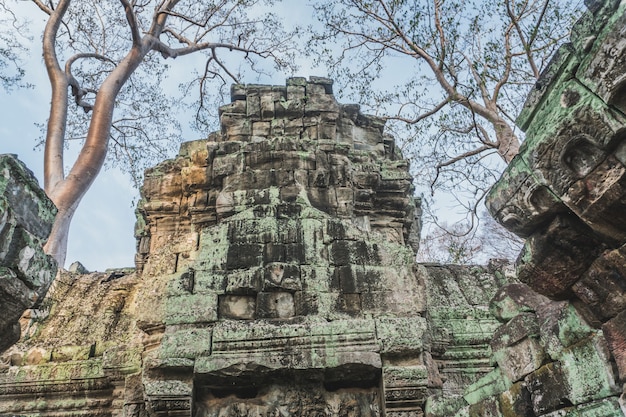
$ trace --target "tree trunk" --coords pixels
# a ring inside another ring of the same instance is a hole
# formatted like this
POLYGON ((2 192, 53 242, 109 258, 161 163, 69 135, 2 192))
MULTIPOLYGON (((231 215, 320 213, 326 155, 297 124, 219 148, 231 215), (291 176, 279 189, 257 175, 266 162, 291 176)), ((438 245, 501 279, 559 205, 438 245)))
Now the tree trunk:
MULTIPOLYGON (((54 257, 60 267, 64 267, 67 250, 67 244, 71 220, 80 201, 92 184, 104 164, 106 156, 116 98, 120 90, 141 62, 149 48, 145 47, 135 46, 104 81, 97 93, 85 142, 74 164, 66 177, 52 185, 46 191, 59 210, 51 233, 45 247, 46 252, 54 257)), ((46 159, 44 162, 56 164, 60 161, 46 159)), ((45 169, 46 173, 55 171, 53 169, 45 169)), ((55 114, 51 111, 51 118, 55 114)), ((47 185, 52 181, 46 181, 47 185)))
POLYGON ((504 159, 507 164, 511 162, 514 157, 519 153, 520 143, 519 139, 511 127, 505 121, 497 121, 493 124, 495 131, 498 145, 497 149, 500 156, 504 159))
POLYGON ((73 207, 59 208, 50 236, 47 242, 44 246, 45 253, 52 256, 57 262, 59 267, 63 269, 66 258, 69 234, 69 230, 72 218, 78 204, 78 201, 73 207))

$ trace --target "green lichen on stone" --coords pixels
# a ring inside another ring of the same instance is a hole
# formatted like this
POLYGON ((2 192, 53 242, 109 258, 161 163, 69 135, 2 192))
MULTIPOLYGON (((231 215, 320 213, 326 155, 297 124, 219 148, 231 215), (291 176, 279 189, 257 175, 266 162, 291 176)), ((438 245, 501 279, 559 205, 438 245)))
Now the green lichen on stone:
POLYGON ((512 385, 511 381, 507 379, 505 375, 497 368, 496 368, 468 387, 467 388, 463 396, 469 405, 475 404, 487 398, 496 396, 509 389, 512 385))
POLYGON ((413 317, 409 318, 380 318, 376 320, 376 330, 377 338, 381 346, 381 353, 408 353, 413 351, 420 352, 424 349, 424 337, 427 330, 427 323, 425 318, 421 317, 413 317))
POLYGON ((615 385, 615 379, 605 342, 601 335, 597 335, 562 350, 559 359, 562 366, 564 376, 569 386, 569 394, 568 399, 574 404, 581 404, 615 395, 620 391, 615 385))
POLYGON ((429 397, 425 406, 425 413, 430 416, 435 417, 443 417, 456 416, 458 411, 468 406, 468 404, 462 396, 454 396, 452 397, 446 397, 442 398, 434 397, 429 397))
POLYGON ((210 355, 211 351, 212 328, 192 328, 190 329, 182 329, 164 334, 159 354, 161 358, 184 358, 193 359, 204 356, 210 355))
POLYGON ((167 297, 165 308, 165 323, 169 325, 196 323, 208 323, 217 321, 217 293, 205 293, 191 294, 167 297))

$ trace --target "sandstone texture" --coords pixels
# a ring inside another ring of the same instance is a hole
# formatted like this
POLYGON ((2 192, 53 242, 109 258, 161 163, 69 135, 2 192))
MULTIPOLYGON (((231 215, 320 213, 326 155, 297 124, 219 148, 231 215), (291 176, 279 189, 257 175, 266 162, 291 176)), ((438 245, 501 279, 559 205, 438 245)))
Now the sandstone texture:
POLYGON ((464 388, 493 372, 489 343, 500 322, 489 313, 489 301, 502 285, 514 279, 506 265, 494 263, 487 267, 419 265, 415 262, 419 233, 419 200, 414 199, 407 161, 403 159, 392 138, 384 135, 382 120, 361 114, 357 105, 339 105, 332 95, 332 81, 321 78, 287 80, 286 86, 233 86, 232 103, 221 108, 222 129, 205 140, 183 143, 178 156, 147 171, 137 218, 137 270, 115 270, 90 274, 78 265, 60 275, 42 306, 24 318, 24 338, 4 353, 0 367, 0 415, 222 416, 423 416, 428 402, 439 404, 451 396, 463 400, 464 388))
POLYGON ((437 385, 437 365, 428 353, 426 270, 414 263, 419 234, 419 201, 414 200, 408 166, 390 137, 384 136, 382 120, 361 114, 357 105, 339 105, 333 97, 331 80, 294 78, 284 86, 233 86, 232 103, 220 109, 222 129, 205 140, 183 143, 179 156, 146 172, 136 231, 138 272, 119 270, 90 274, 62 273, 42 308, 30 318, 25 337, 4 354, 0 382, 0 414, 125 415, 267 416, 272 415, 421 415, 430 388, 437 385))
POLYGON ((18 340, 20 336, 20 325, 18 321, 23 313, 41 303, 56 274, 56 264, 52 258, 44 254, 42 247, 49 235, 56 212, 56 208, 41 189, 32 173, 13 155, 0 155, 0 339, 0 353, 18 340))
POLYGON ((89 273, 78 265, 60 274, 45 298, 22 316, 23 338, 0 355, 0 415, 48 416, 219 417, 231 416, 542 417, 609 417, 626 415, 623 388, 626 378, 626 245, 624 190, 626 120, 625 91, 626 3, 609 0, 588 2, 589 11, 575 28, 571 43, 560 50, 530 96, 518 122, 528 135, 522 150, 490 193, 487 206, 500 223, 528 239, 515 267, 494 259, 486 266, 417 264, 420 200, 414 198, 409 167, 379 118, 362 114, 358 106, 338 104, 332 95, 332 81, 324 78, 290 78, 284 86, 234 85, 231 103, 220 108, 221 130, 202 140, 184 143, 177 156, 147 171, 138 210, 136 268, 89 273))
POLYGON ((517 123, 526 133, 526 140, 517 156, 488 195, 487 204, 493 216, 508 229, 528 239, 516 263, 517 278, 529 287, 513 284, 503 287, 491 304, 492 310, 505 324, 497 330, 491 343, 493 358, 501 374, 489 393, 483 392, 467 410, 481 415, 624 416, 622 387, 625 381, 626 330, 624 323, 626 276, 626 106, 626 3, 609 0, 587 3, 589 11, 575 26, 570 44, 561 47, 529 96, 517 123), (542 302, 540 294, 551 299, 542 302))

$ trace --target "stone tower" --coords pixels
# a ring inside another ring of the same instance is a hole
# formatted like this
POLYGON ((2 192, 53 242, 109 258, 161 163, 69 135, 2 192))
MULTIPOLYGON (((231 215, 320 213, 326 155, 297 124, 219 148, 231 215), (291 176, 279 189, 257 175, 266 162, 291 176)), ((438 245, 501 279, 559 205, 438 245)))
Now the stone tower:
POLYGON ((152 380, 146 394, 155 408, 191 407, 192 397, 197 416, 239 415, 379 415, 387 408, 420 409, 426 395, 427 371, 422 355, 426 323, 423 315, 426 299, 425 287, 414 262, 419 231, 408 166, 390 137, 384 137, 382 120, 361 114, 357 105, 339 105, 333 98, 331 80, 291 78, 285 86, 232 86, 232 103, 219 109, 222 129, 205 140, 184 144, 179 157, 147 171, 140 213, 138 264, 143 267, 143 280, 152 281, 163 290, 151 293, 155 285, 146 286, 140 297, 150 308, 140 313, 141 329, 162 339, 159 347, 148 355, 157 361, 143 377, 152 380), (163 380, 162 374, 176 373, 176 379, 163 380), (380 392, 381 376, 386 389, 380 392))
MULTIPOLYGON (((204 140, 183 143, 178 156, 147 171, 138 210, 136 267, 88 274, 61 272, 42 301, 52 271, 33 284, 48 262, 21 262, 16 253, 34 253, 31 246, 1 245, 2 275, 0 312, 9 318, 0 324, 1 350, 17 337, 16 319, 24 308, 29 309, 20 319, 22 339, 0 355, 0 415, 55 417, 381 416, 392 417, 624 417, 626 408, 626 238, 625 53, 626 1, 587 1, 590 10, 574 28, 571 45, 563 46, 536 87, 519 119, 528 139, 490 195, 488 205, 495 218, 528 240, 514 270, 495 260, 486 267, 415 263, 419 230, 419 201, 414 200, 408 166, 378 118, 361 114, 358 106, 337 104, 328 78, 290 79, 285 86, 236 85, 232 90, 232 103, 220 108, 221 129, 204 140)), ((18 219, 1 227, 19 237, 22 229, 44 240, 46 227, 35 233, 18 219)), ((0 213, 9 213, 16 202, 6 197, 0 213)))

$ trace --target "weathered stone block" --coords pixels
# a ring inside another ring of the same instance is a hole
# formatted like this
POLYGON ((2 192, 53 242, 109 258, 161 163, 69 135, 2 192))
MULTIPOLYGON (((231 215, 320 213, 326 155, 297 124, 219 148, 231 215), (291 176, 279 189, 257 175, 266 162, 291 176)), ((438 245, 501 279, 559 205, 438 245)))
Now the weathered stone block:
POLYGON ((603 321, 617 315, 626 308, 626 245, 617 249, 605 252, 593 262, 590 268, 586 271, 578 282, 572 286, 573 292, 599 319, 603 321))
MULTIPOLYGON (((272 92, 267 93, 263 93, 260 97, 260 115, 262 119, 266 120, 270 120, 274 117, 275 111, 275 107, 274 105, 276 97, 272 92)), ((269 122, 267 128, 267 134, 269 134, 269 122)))
POLYGON ((509 417, 530 416, 534 415, 532 405, 530 392, 527 388, 525 382, 519 382, 512 385, 510 389, 499 395, 500 408, 503 417, 509 417))
POLYGON ((626 311, 623 311, 612 319, 602 325, 602 330, 607 342, 608 347, 616 363, 619 374, 620 381, 626 380, 626 311))
POLYGON ((430 396, 426 402, 425 413, 427 417, 442 417, 455 416, 457 411, 469 406, 462 396, 457 396, 441 398, 431 397, 430 396))
POLYGON ((537 317, 531 313, 522 313, 515 317, 496 331, 491 342, 491 348, 493 352, 493 358, 498 364, 503 373, 513 382, 517 382, 540 367, 543 363, 545 357, 543 348, 539 342, 539 326, 537 322, 537 317))
MULTIPOLYGON (((602 235, 607 240, 613 240, 620 242, 626 242, 626 214, 624 214, 624 206, 626 206, 626 167, 621 163, 611 156, 584 175, 581 179, 571 185, 563 199, 564 203, 598 234, 602 235)), ((582 147, 578 151, 586 154, 590 154, 582 147)))
POLYGON ((226 268, 230 270, 251 268, 260 266, 263 258, 263 246, 259 244, 236 243, 230 245, 228 248, 226 264, 226 268))
POLYGON ((296 311, 293 292, 260 292, 257 297, 256 307, 257 309, 257 316, 260 318, 276 318, 285 319, 295 316, 296 311))
POLYGON ((2 338, 0 338, 0 352, 2 352, 13 345, 20 339, 21 333, 21 325, 17 322, 8 322, 0 326, 0 335, 2 335, 2 338))
POLYGON ((331 285, 333 288, 345 293, 358 293, 378 291, 384 291, 388 286, 381 276, 386 272, 374 267, 351 264, 350 265, 338 266, 335 268, 331 285))
POLYGON ((247 105, 246 100, 235 100, 230 103, 223 105, 219 107, 219 111, 220 117, 222 113, 230 114, 245 114, 247 109, 247 105))
POLYGON ((607 102, 612 103, 621 86, 622 77, 626 70, 626 63, 623 57, 626 49, 626 42, 624 42, 623 29, 626 24, 626 14, 624 6, 617 1, 605 1, 603 7, 594 14, 594 22, 586 27, 587 36, 595 37, 593 44, 588 46, 589 50, 576 76, 607 102))
POLYGON ((545 97, 552 87, 555 82, 562 74, 575 58, 575 51, 572 44, 567 43, 560 46, 552 57, 550 63, 542 73, 534 88, 530 92, 522 109, 516 121, 522 130, 527 131, 535 113, 545 97))
POLYGON ((467 388, 463 397, 467 403, 471 405, 476 404, 490 397, 494 397, 509 389, 512 384, 510 380, 497 368, 490 372, 468 387, 467 388))
POLYGON ((337 296, 335 307, 338 312, 343 313, 354 316, 358 316, 362 311, 363 307, 362 306, 361 294, 357 293, 339 293, 337 296))
POLYGON ((519 280, 530 286, 534 290, 549 297, 563 297, 590 266, 603 249, 603 245, 595 236, 591 229, 574 218, 566 216, 557 216, 546 229, 541 229, 530 236, 527 240, 522 251, 517 260, 517 271, 519 280))
POLYGON ((264 291, 272 291, 279 290, 292 291, 290 292, 301 290, 302 286, 300 278, 300 269, 299 265, 276 263, 269 263, 271 264, 266 264, 265 269, 263 288, 264 291))
POLYGON ((424 348, 424 338, 427 331, 427 322, 425 318, 421 317, 413 317, 409 318, 381 318, 376 320, 376 335, 381 347, 381 354, 408 354, 412 353, 417 354, 421 353, 424 348))
POLYGON ((306 254, 304 246, 302 243, 275 243, 271 242, 264 245, 263 249, 262 258, 263 263, 304 263, 306 254))
POLYGON ((217 294, 213 293, 200 293, 168 297, 165 303, 166 309, 165 321, 167 325, 196 323, 205 323, 217 321, 218 317, 217 310, 217 294))
POLYGON ((564 349, 590 337, 595 332, 584 319, 570 303, 566 302, 553 302, 542 305, 537 311, 537 315, 540 326, 540 337, 547 354, 554 359, 558 359, 564 349))
MULTIPOLYGON (((295 315, 300 316, 323 315, 323 313, 320 309, 320 297, 323 295, 316 291, 309 292, 307 291, 298 291, 294 293, 295 315)), ((324 295, 328 295, 328 293, 324 293, 324 295)))
POLYGON ((211 356, 198 359, 195 366, 195 373, 231 378, 256 373, 257 377, 264 373, 279 370, 298 369, 302 370, 331 369, 346 366, 356 369, 380 369, 382 365, 375 341, 373 320, 353 320, 351 321, 320 322, 305 324, 284 324, 280 326, 267 323, 232 321, 219 323, 215 328, 213 334, 213 351, 211 356))
POLYGON ((497 397, 493 397, 491 398, 487 398, 478 403, 469 405, 469 417, 503 417, 503 413, 501 411, 499 402, 497 397))
POLYGON ((32 172, 20 161, 13 155, 2 154, 0 160, 0 201, 5 202, 0 208, 0 216, 4 216, 3 212, 9 207, 17 223, 39 239, 45 240, 50 233, 57 209, 39 186, 32 172))
POLYGON ((563 375, 569 387, 567 397, 571 403, 577 405, 604 398, 617 394, 619 391, 615 385, 615 378, 610 360, 610 355, 602 334, 596 334, 589 338, 563 350, 559 359, 562 365, 563 375))
POLYGON ((490 312, 498 319, 506 322, 520 314, 525 313, 530 313, 535 312, 540 305, 548 301, 547 298, 537 293, 525 284, 517 283, 511 283, 500 288, 490 302, 490 312))
POLYGON ((543 415, 547 413, 571 404, 570 400, 568 399, 569 387, 564 377, 561 364, 556 362, 545 365, 536 371, 527 376, 525 380, 531 396, 533 412, 537 415, 543 415))
POLYGON ((252 295, 220 295, 218 298, 218 315, 220 319, 227 319, 250 320, 255 318, 256 306, 256 296, 252 295))
POLYGON ((20 317, 25 310, 31 307, 39 298, 37 292, 29 288, 24 282, 19 279, 13 270, 5 267, 0 267, 0 300, 2 300, 2 315, 3 319, 0 324, 8 325, 12 326, 20 317))
POLYGON ((163 337, 160 349, 160 355, 164 358, 184 358, 195 359, 196 357, 209 355, 211 350, 211 342, 212 328, 191 328, 189 329, 180 329, 173 331, 166 332, 163 337))
POLYGON ((227 175, 231 175, 237 172, 243 172, 243 164, 244 158, 242 153, 236 153, 232 154, 220 156, 216 156, 214 160, 211 168, 211 172, 212 176, 216 178, 220 178, 227 175))

